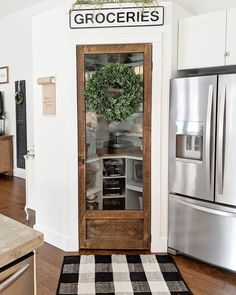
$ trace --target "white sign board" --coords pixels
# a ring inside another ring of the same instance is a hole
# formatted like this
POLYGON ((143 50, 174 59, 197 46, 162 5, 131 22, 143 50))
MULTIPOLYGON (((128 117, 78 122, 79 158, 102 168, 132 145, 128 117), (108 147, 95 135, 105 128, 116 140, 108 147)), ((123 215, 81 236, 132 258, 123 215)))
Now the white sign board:
POLYGON ((112 8, 84 9, 74 10, 70 10, 70 28, 73 29, 96 28, 125 27, 150 26, 162 26, 164 23, 164 6, 149 6, 144 8, 140 7, 134 7, 112 8))

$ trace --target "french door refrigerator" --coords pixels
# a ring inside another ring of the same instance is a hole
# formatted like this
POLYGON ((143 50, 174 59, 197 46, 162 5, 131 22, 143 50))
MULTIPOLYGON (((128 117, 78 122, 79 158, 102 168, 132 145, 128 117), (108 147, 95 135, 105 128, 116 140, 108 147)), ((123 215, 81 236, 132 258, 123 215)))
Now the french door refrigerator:
POLYGON ((224 74, 226 75, 203 76, 174 79, 171 82, 169 148, 169 225, 168 244, 169 250, 180 252, 221 267, 236 271, 236 74, 224 74))

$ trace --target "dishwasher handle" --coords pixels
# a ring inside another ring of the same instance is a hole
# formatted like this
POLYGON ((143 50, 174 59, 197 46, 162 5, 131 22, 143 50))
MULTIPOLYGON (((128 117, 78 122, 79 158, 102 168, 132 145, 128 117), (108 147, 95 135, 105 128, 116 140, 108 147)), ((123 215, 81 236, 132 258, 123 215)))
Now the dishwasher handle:
POLYGON ((30 265, 31 264, 27 264, 17 271, 3 282, 0 285, 0 294, 9 287, 16 281, 29 269, 30 265))

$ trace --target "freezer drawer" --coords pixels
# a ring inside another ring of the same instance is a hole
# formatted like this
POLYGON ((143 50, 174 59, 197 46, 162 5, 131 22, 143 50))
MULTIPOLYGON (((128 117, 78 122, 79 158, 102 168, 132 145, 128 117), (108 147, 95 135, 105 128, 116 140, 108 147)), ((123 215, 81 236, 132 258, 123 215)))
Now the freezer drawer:
POLYGON ((168 247, 183 253, 199 259, 221 267, 236 271, 236 257, 235 253, 236 245, 236 209, 232 209, 228 207, 221 206, 214 204, 198 201, 183 197, 173 195, 169 195, 169 224, 168 247))
POLYGON ((34 257, 33 252, 23 258, 18 260, 14 263, 12 263, 7 266, 0 269, 0 295, 34 295, 34 257))

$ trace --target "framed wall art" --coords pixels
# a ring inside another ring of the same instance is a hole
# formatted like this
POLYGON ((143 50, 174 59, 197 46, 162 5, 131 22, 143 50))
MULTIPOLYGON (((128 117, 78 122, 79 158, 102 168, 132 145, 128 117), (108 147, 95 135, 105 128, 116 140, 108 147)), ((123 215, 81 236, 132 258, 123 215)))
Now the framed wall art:
POLYGON ((8 66, 3 66, 5 67, 0 67, 0 84, 10 83, 9 82, 9 71, 8 66))

